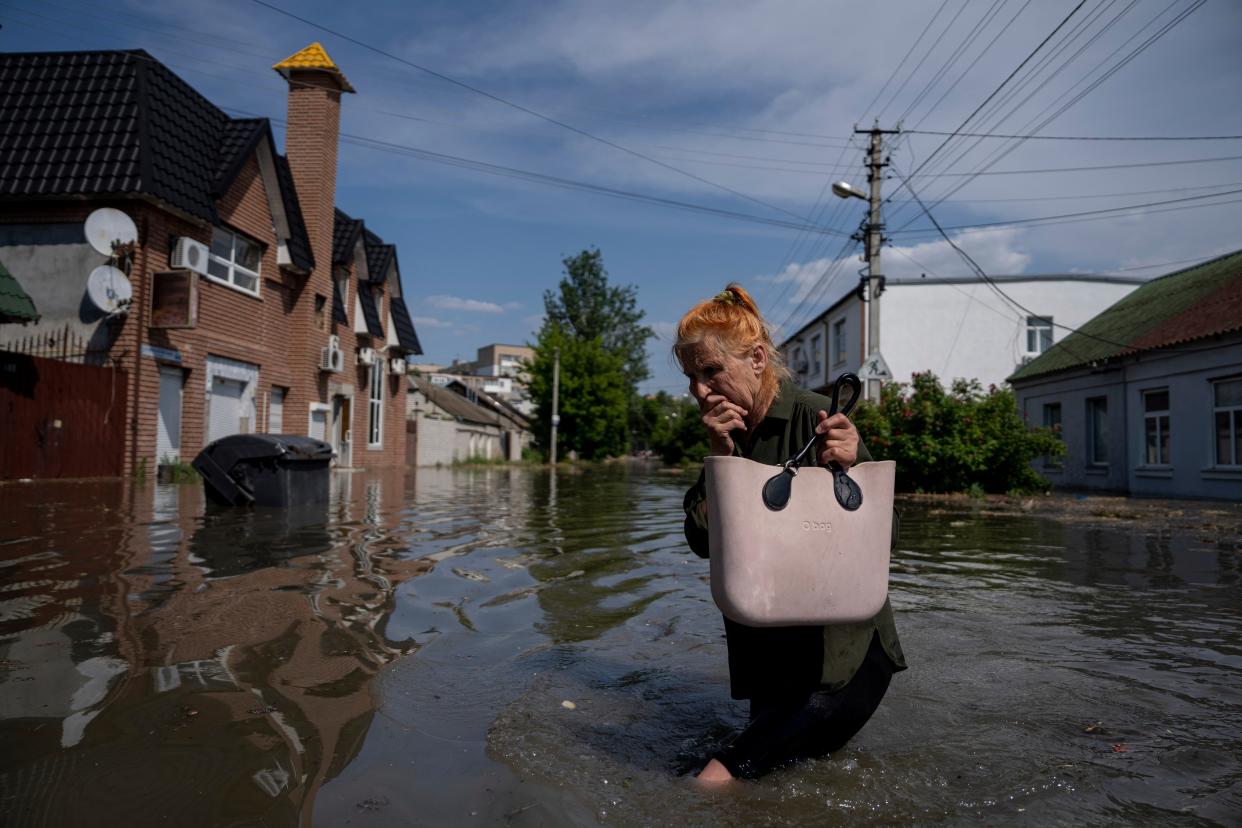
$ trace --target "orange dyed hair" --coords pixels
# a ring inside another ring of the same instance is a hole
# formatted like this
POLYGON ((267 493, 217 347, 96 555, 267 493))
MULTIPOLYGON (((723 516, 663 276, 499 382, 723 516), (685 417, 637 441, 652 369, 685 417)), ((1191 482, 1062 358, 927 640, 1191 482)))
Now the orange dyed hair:
POLYGON ((689 310, 678 323, 676 340, 673 347, 673 353, 683 371, 693 366, 697 358, 705 352, 717 354, 729 353, 738 358, 748 355, 756 344, 762 345, 767 353, 767 368, 761 380, 762 391, 774 396, 781 381, 788 378, 789 374, 771 338, 768 327, 751 296, 738 283, 730 283, 725 290, 710 299, 702 301, 689 310))

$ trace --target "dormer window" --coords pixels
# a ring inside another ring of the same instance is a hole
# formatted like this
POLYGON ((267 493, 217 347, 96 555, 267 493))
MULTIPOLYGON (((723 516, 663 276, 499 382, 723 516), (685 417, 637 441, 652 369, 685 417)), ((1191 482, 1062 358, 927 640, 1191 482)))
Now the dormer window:
POLYGON ((208 278, 225 284, 255 296, 259 295, 259 281, 262 253, 262 249, 260 245, 229 230, 217 227, 214 228, 208 263, 208 278))

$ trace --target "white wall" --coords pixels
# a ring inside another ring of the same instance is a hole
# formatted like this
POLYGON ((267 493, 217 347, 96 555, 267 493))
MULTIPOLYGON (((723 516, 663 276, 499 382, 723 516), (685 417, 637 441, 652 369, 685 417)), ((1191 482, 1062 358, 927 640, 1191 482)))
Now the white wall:
MULTIPOLYGON (((946 386, 955 378, 979 379, 985 388, 990 384, 1000 385, 1019 366, 1026 351, 1026 312, 1013 308, 982 282, 940 283, 928 282, 890 284, 881 300, 881 352, 898 382, 908 382, 914 372, 934 372, 946 386)), ((1134 290, 1138 284, 1036 277, 1028 280, 999 282, 1005 293, 1038 316, 1052 317, 1055 323, 1077 328, 1134 290)), ((1061 340, 1069 331, 1053 327, 1053 342, 1061 340)))

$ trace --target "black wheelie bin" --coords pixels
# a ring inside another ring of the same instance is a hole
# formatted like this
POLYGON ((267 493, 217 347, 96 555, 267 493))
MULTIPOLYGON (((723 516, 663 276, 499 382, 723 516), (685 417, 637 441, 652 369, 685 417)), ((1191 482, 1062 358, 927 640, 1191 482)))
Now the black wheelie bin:
POLYGON ((334 454, 330 444, 313 438, 293 435, 237 434, 214 441, 200 452, 191 465, 203 477, 206 496, 213 502, 224 505, 247 505, 293 507, 329 501, 329 464, 334 454))

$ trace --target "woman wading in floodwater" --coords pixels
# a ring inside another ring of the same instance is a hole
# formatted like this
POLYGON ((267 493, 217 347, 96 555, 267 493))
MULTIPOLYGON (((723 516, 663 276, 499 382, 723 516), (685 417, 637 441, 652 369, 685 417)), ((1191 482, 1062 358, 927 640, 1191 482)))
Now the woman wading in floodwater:
MULTIPOLYGON (((865 622, 830 626, 750 627, 724 618, 732 698, 750 700, 749 724, 744 731, 709 760, 698 779, 718 783, 735 777, 756 778, 785 763, 828 754, 844 746, 864 725, 879 705, 894 672, 906 668, 888 600, 878 615, 865 622)), ((795 386, 780 361, 765 324, 749 294, 733 283, 725 291, 691 309, 679 322, 674 352, 700 408, 712 455, 736 455, 776 466, 801 448, 816 431, 823 436, 814 455, 817 466, 835 462, 845 468, 871 458, 845 414, 828 415, 830 400, 795 386)), ((685 495, 685 533, 691 549, 702 558, 709 555, 707 503, 704 476, 685 495)))

